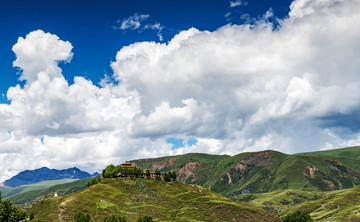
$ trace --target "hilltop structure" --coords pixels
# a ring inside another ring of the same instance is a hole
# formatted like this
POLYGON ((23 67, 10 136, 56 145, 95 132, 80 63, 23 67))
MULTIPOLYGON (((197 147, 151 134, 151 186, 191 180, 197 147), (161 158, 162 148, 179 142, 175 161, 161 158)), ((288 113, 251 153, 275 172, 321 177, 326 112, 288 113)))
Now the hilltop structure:
POLYGON ((135 167, 132 165, 133 164, 127 161, 125 163, 121 164, 122 167, 130 169, 133 169, 135 167))

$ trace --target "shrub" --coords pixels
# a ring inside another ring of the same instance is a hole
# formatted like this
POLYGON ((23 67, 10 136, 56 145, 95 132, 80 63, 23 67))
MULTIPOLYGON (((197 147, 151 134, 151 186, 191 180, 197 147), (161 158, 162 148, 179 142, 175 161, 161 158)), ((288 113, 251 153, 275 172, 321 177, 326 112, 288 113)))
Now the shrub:
POLYGON ((127 221, 125 216, 121 216, 111 215, 112 216, 107 216, 104 218, 104 222, 125 222, 127 221))
POLYGON ((310 213, 306 211, 300 210, 298 210, 293 213, 288 214, 283 218, 283 222, 313 222, 313 220, 310 216, 310 213))
POLYGON ((34 213, 32 211, 29 216, 30 221, 34 219, 34 213))
POLYGON ((87 187, 91 187, 89 186, 100 183, 101 181, 100 175, 98 176, 97 176, 93 178, 89 181, 87 183, 87 187))
POLYGON ((138 218, 137 222, 152 222, 153 221, 151 216, 145 215, 145 216, 138 218))
POLYGON ((77 222, 93 222, 93 221, 88 213, 84 213, 81 211, 77 211, 74 216, 74 221, 77 222))
POLYGON ((170 176, 172 180, 173 178, 174 182, 177 178, 176 172, 175 171, 171 171, 173 172, 170 172, 170 176))
POLYGON ((156 169, 155 173, 156 179, 160 179, 161 177, 161 173, 159 169, 156 169))
POLYGON ((146 170, 145 174, 147 178, 150 178, 150 174, 151 174, 149 169, 146 169, 146 170))
POLYGON ((167 173, 165 173, 164 176, 164 180, 168 182, 171 181, 171 173, 169 172, 167 173))

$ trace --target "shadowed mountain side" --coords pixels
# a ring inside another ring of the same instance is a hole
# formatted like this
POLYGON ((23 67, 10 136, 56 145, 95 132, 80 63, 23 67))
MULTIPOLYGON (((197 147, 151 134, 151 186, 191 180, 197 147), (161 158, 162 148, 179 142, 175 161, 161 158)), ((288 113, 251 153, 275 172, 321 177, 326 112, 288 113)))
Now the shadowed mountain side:
POLYGON ((82 171, 77 168, 76 167, 62 170, 50 169, 46 167, 43 167, 38 169, 32 170, 26 170, 19 173, 13 177, 7 180, 3 183, 5 186, 14 187, 31 184, 46 180, 52 180, 73 179, 82 179, 97 176, 98 174, 99 173, 92 174, 92 175, 84 171, 82 171))

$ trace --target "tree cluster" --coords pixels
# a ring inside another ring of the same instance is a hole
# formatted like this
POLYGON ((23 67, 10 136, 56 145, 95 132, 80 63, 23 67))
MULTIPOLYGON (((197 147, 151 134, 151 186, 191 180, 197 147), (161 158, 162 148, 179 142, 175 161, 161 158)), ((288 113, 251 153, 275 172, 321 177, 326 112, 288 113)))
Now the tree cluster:
POLYGON ((1 190, 0 192, 0 221, 3 222, 17 222, 25 220, 27 217, 27 216, 26 212, 11 204, 11 201, 8 199, 2 200, 1 190))
POLYGON ((123 176, 127 177, 128 176, 142 177, 143 175, 144 174, 142 169, 138 167, 131 168, 123 167, 120 165, 115 166, 112 164, 110 165, 109 165, 104 169, 102 174, 104 178, 116 177, 123 176))
POLYGON ((87 183, 87 187, 91 186, 92 185, 100 183, 102 181, 100 175, 97 176, 93 178, 89 181, 87 183))
MULTIPOLYGON (((136 177, 142 177, 151 178, 151 173, 149 169, 146 169, 145 174, 144 172, 141 168, 134 166, 133 168, 123 167, 121 165, 115 166, 112 164, 110 165, 109 165, 103 170, 102 175, 104 178, 125 177, 131 176, 136 177)), ((170 171, 164 174, 164 180, 168 181, 172 181, 171 180, 175 181, 177 177, 175 171, 170 171)), ((101 182, 101 178, 102 177, 98 176, 89 181, 87 185, 90 186, 101 182)), ((160 180, 161 178, 161 171, 157 168, 154 173, 156 179, 160 180)))
POLYGON ((310 213, 306 211, 300 210, 298 210, 293 213, 290 213, 286 215, 283 219, 283 222, 313 222, 313 220, 310 216, 310 213))
POLYGON ((159 169, 156 169, 155 171, 155 175, 156 179, 160 180, 161 178, 161 173, 159 169))
POLYGON ((176 172, 174 171, 170 171, 164 174, 164 180, 167 181, 171 181, 171 180, 175 181, 177 177, 176 174, 176 172))
POLYGON ((77 211, 74 216, 74 221, 77 222, 93 222, 93 221, 88 213, 85 213, 81 211, 77 211))

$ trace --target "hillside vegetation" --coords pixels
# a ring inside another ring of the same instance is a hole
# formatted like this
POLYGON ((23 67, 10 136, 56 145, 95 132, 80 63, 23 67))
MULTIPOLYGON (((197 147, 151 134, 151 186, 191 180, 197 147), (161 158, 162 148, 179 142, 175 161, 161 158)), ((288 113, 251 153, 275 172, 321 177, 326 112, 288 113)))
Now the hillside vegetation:
MULTIPOLYGON (((290 190, 279 190, 265 193, 245 194, 239 195, 232 197, 232 200, 237 201, 245 201, 253 204, 262 208, 273 212, 277 214, 282 214, 288 210, 291 206, 306 202, 323 198, 327 196, 331 192, 314 192, 297 190, 293 190, 289 189, 290 190)), ((331 191, 332 193, 335 191, 331 191)))
POLYGON ((280 221, 278 217, 269 212, 247 203, 236 203, 220 195, 202 187, 194 185, 189 185, 176 181, 167 182, 163 180, 139 178, 133 177, 120 177, 118 178, 105 178, 99 184, 95 184, 81 191, 61 197, 54 197, 43 200, 33 206, 29 211, 35 213, 35 218, 44 221, 72 221, 75 213, 79 210, 89 214, 95 221, 102 221, 108 215, 118 215, 125 216, 128 221, 135 221, 140 216, 149 215, 156 221, 280 221))
POLYGON ((304 210, 310 213, 311 217, 316 221, 341 221, 360 222, 360 186, 356 186, 356 187, 349 189, 338 191, 327 192, 325 197, 318 200, 310 201, 294 206, 281 213, 284 214, 291 213, 297 210, 304 210))
POLYGON ((286 190, 300 190, 313 192, 330 191, 350 188, 360 184, 360 147, 351 147, 342 149, 289 155, 270 150, 266 151, 249 153, 242 153, 234 156, 201 154, 195 153, 176 156, 165 157, 150 159, 144 159, 132 161, 137 166, 144 169, 167 171, 174 170, 178 176, 178 180, 185 183, 201 185, 223 195, 232 198, 242 194, 250 194, 286 190))

